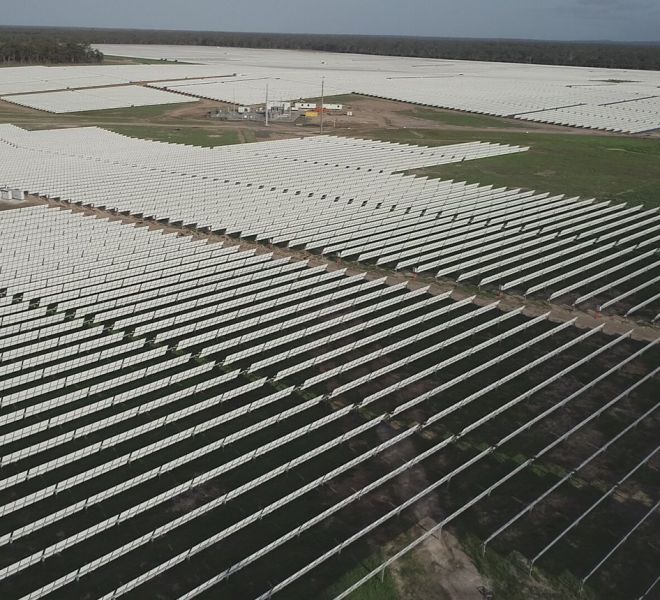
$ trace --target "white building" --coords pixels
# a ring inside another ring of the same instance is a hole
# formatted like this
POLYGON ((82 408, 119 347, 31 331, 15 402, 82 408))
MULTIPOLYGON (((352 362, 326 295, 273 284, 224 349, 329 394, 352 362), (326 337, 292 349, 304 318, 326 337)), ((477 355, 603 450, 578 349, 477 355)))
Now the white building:
POLYGON ((24 192, 19 189, 10 188, 6 187, 0 187, 0 199, 5 200, 24 200, 25 196, 24 192))
POLYGON ((291 108, 291 103, 284 101, 268 101, 268 111, 277 110, 286 111, 291 108))

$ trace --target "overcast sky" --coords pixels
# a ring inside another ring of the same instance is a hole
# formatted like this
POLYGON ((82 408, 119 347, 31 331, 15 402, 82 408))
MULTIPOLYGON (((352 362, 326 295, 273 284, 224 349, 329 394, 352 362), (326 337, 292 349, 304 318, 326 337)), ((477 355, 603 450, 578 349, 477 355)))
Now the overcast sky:
POLYGON ((4 25, 51 25, 167 29, 195 29, 229 31, 259 31, 282 32, 391 34, 458 37, 507 37, 511 38, 660 41, 660 0, 0 0, 0 23, 4 25))

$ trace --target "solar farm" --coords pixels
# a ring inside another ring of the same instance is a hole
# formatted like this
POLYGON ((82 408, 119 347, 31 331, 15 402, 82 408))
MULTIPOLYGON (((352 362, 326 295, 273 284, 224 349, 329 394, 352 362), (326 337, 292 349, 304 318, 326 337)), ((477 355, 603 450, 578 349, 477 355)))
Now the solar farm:
POLYGON ((231 103, 253 104, 263 101, 267 81, 271 99, 286 100, 318 96, 318 78, 324 76, 327 93, 338 95, 352 93, 442 108, 599 130, 635 133, 660 129, 660 73, 654 72, 634 71, 458 61, 252 49, 151 46, 122 46, 100 45, 99 49, 106 53, 155 59, 177 59, 217 66, 226 72, 238 71, 234 76, 210 81, 158 82, 149 84, 156 87, 231 103))
POLYGON ((18 67, 3 69, 0 73, 0 95, 3 100, 51 112, 71 112, 168 103, 189 101, 193 98, 248 105, 264 102, 267 85, 270 100, 286 101, 319 96, 319 78, 324 77, 328 95, 356 94, 423 105, 567 126, 615 132, 638 133, 660 129, 660 74, 652 71, 635 71, 459 61, 271 50, 153 46, 100 45, 99 49, 106 54, 192 63, 79 67, 18 67), (143 91, 128 87, 112 88, 138 82, 143 91), (170 92, 165 94, 150 93, 146 86, 170 92))
POLYGON ((206 149, 132 139, 95 128, 28 132, 12 126, 0 127, 5 178, 25 190, 63 200, 174 223, 311 252, 454 279, 576 305, 585 305, 654 321, 660 316, 660 215, 656 209, 525 191, 402 175, 400 171, 432 164, 458 162, 523 151, 527 148, 478 143, 426 148, 327 136, 206 149), (37 162, 42 166, 38 174, 24 167, 37 162), (257 170, 253 167, 257 161, 265 164, 257 170))
MULTIPOLYGON (((431 145, 381 141, 343 131, 329 136, 309 133, 211 148, 128 137, 100 126, 28 128, 0 123, 0 567, 1 600, 51 599, 390 600, 405 578, 417 583, 418 599, 444 598, 442 568, 420 563, 423 553, 453 539, 473 571, 448 600, 481 600, 487 588, 513 600, 653 600, 660 584, 660 445, 660 214, 658 206, 420 175, 420 168, 522 160, 534 145, 479 140, 431 145)), ((0 69, 0 91, 9 103, 62 114, 208 100, 252 104, 260 102, 267 81, 272 99, 313 98, 323 75, 328 93, 370 96, 531 121, 635 134, 660 128, 660 73, 228 48, 101 46, 106 54, 195 63, 82 67, 21 67, 0 69)))

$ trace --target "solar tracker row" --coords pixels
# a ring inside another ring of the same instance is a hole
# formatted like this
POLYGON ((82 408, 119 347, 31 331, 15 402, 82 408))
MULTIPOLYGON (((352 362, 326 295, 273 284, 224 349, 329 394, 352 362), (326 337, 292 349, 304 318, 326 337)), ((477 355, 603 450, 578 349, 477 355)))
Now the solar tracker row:
POLYGON ((334 137, 315 137, 210 149, 132 139, 95 128, 30 132, 4 125, 0 130, 4 177, 13 185, 38 194, 239 237, 442 278, 609 311, 651 320, 659 313, 660 219, 657 209, 530 191, 415 177, 399 171, 437 163, 461 161, 518 152, 526 149, 478 142, 431 148, 334 137), (39 161, 39 171, 30 167, 39 161))
MULTIPOLYGON (((634 342, 629 333, 608 338, 599 328, 578 332, 570 322, 552 323, 547 313, 525 317, 520 309, 502 313, 496 301, 482 306, 398 284, 263 254, 36 205, 0 213, 0 343, 0 449, 0 578, 6 598, 155 597, 267 598, 286 588, 286 597, 307 597, 351 553, 379 535, 418 522, 421 513, 434 516, 440 528, 467 513, 490 515, 488 544, 521 541, 496 529, 530 530, 510 515, 521 509, 510 501, 513 488, 546 460, 563 465, 551 478, 559 480, 594 449, 580 438, 598 439, 599 456, 625 451, 634 465, 621 464, 623 483, 651 492, 645 470, 654 458, 652 428, 656 424, 658 344, 634 342)), ((579 514, 597 512, 577 494, 576 529, 585 525, 579 514)), ((639 559, 640 584, 649 585, 651 564, 639 559)), ((536 541, 537 560, 543 564, 548 542, 536 541)), ((642 517, 627 507, 621 528, 642 517)), ((647 540, 650 533, 641 526, 636 534, 647 540)), ((597 567, 601 557, 584 554, 597 567)), ((545 526, 559 528, 552 517, 545 526)))

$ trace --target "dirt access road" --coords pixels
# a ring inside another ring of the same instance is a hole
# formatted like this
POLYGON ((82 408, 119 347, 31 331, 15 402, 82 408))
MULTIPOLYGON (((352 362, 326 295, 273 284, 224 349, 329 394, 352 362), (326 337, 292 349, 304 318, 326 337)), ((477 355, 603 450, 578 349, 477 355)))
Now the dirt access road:
MULTIPOLYGON (((345 103, 352 113, 351 117, 344 115, 328 115, 325 120, 325 133, 359 136, 375 129, 424 129, 442 131, 455 131, 480 133, 522 133, 529 132, 550 134, 629 137, 621 134, 521 121, 515 119, 492 117, 483 117, 459 111, 421 108, 407 103, 354 95, 345 103), (416 108, 436 113, 441 118, 431 119, 412 115, 416 108), (452 124, 451 118, 477 119, 474 123, 452 124), (478 124, 481 120, 493 122, 487 126, 478 124), (448 123, 442 120, 442 114, 450 118, 448 123)), ((0 100, 0 121, 7 121, 19 126, 30 128, 51 128, 93 126, 107 127, 154 126, 165 129, 201 129, 209 133, 235 130, 251 132, 268 130, 270 139, 319 135, 319 122, 302 125, 294 123, 272 122, 267 129, 262 122, 242 121, 222 121, 208 117, 208 113, 229 106, 221 102, 202 100, 194 103, 172 107, 152 116, 132 116, 129 109, 113 111, 96 111, 92 113, 52 114, 11 104, 0 100)), ((660 138, 660 131, 642 136, 660 138)))

